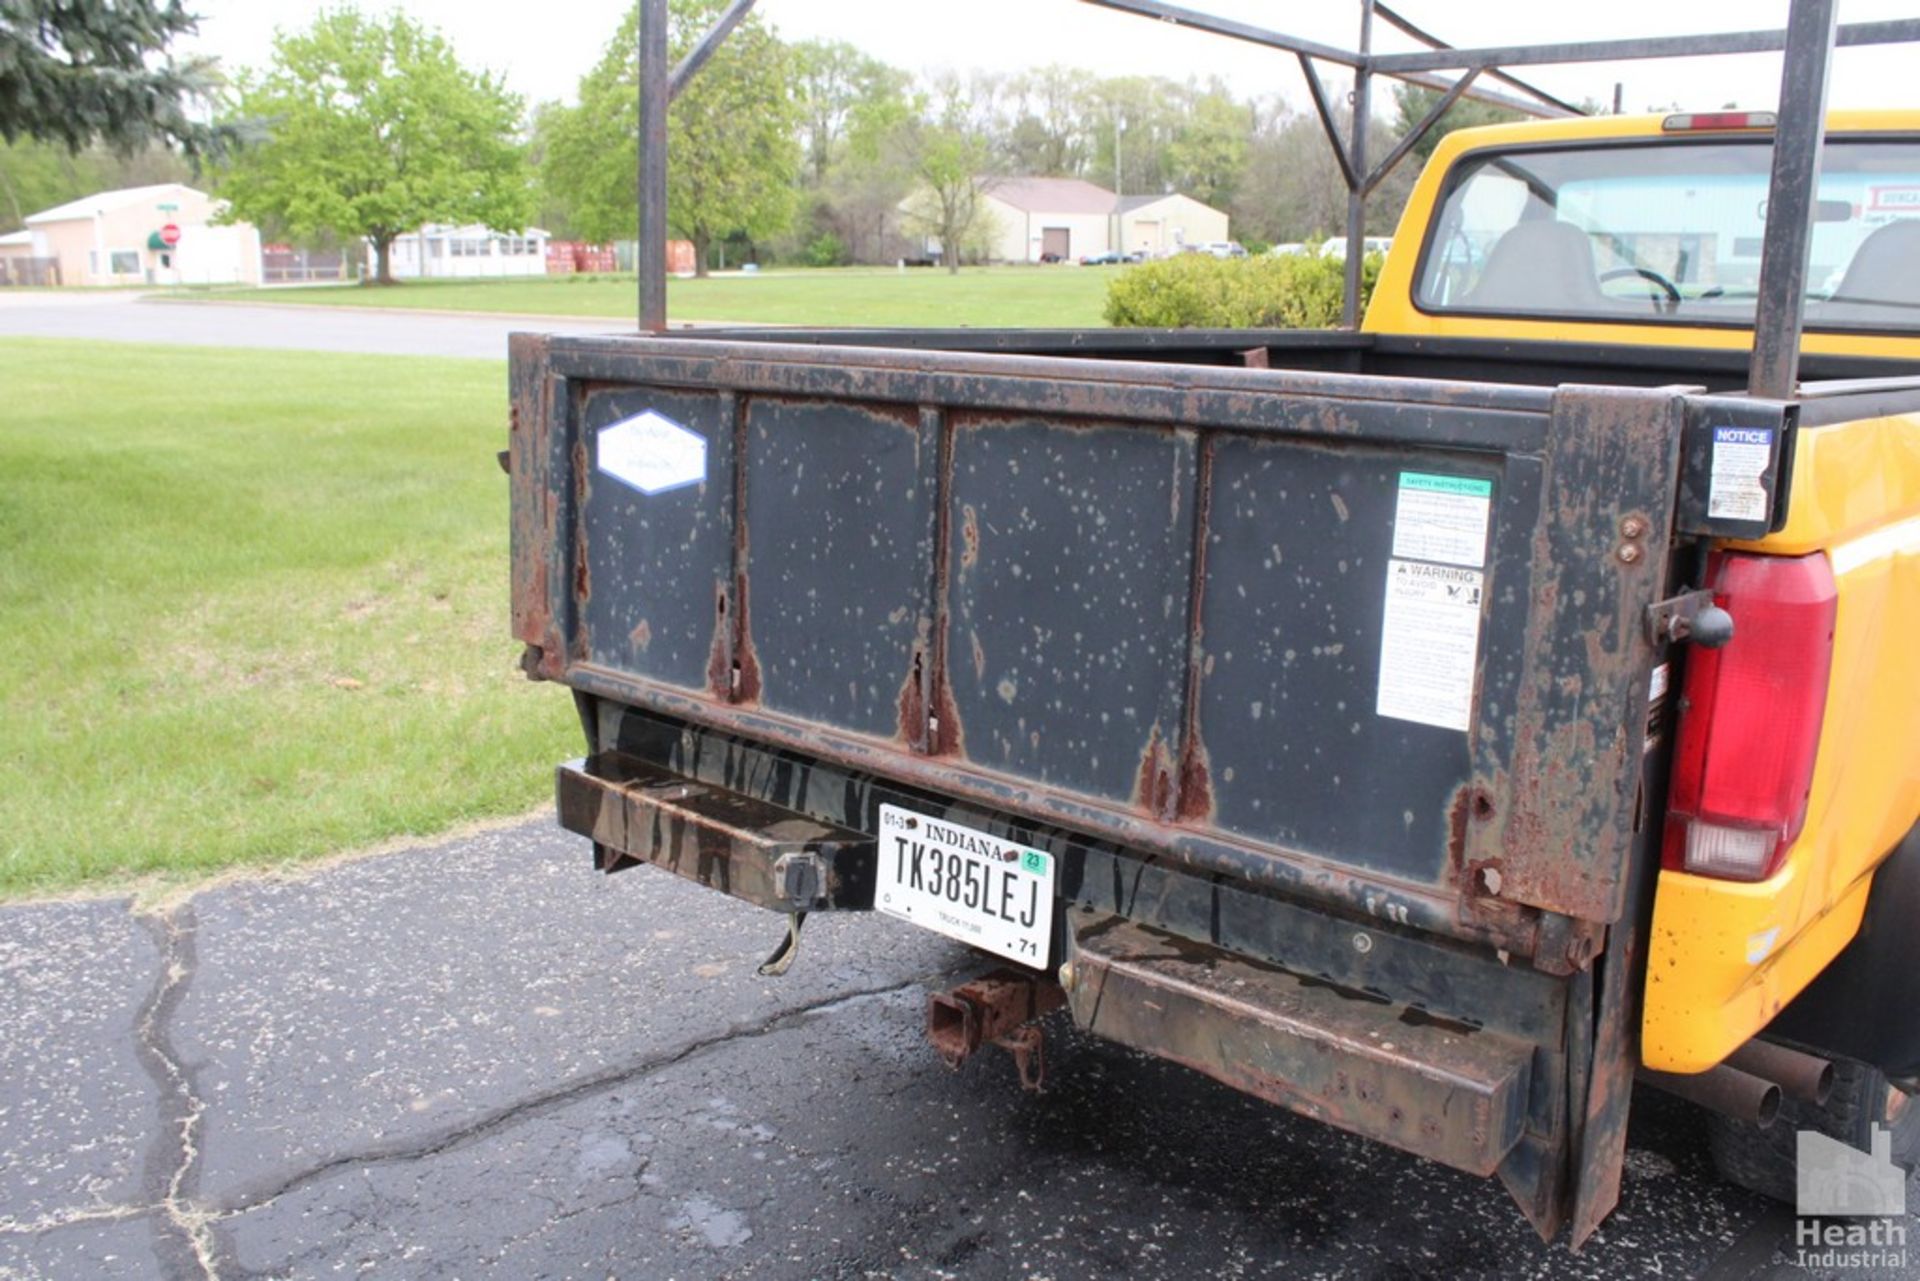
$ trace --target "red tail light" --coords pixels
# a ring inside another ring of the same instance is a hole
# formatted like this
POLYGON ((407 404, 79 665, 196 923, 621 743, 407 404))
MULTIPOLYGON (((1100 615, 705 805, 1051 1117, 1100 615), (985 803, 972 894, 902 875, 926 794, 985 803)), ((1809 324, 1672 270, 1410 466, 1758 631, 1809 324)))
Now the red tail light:
POLYGON ((1724 648, 1689 652, 1675 750, 1663 860, 1667 868, 1731 880, 1758 881, 1773 875, 1804 822, 1827 697, 1838 595, 1831 567, 1823 552, 1796 558, 1729 553, 1715 556, 1709 579, 1717 603, 1734 615, 1735 634, 1724 648))

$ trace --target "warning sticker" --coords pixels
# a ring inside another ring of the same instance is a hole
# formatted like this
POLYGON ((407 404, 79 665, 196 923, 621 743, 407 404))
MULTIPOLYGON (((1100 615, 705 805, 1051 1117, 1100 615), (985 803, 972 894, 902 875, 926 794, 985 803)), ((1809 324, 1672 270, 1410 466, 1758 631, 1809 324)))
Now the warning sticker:
POLYGON ((1492 488, 1491 480, 1402 471, 1399 478, 1392 555, 1396 557, 1441 562, 1478 568, 1484 566, 1492 488))
POLYGON ((1391 559, 1387 578, 1376 714, 1464 732, 1469 726, 1477 661, 1484 578, 1482 571, 1391 559))
POLYGON ((1745 521, 1765 521, 1768 516, 1768 494, 1761 481, 1772 457, 1773 430, 1769 428, 1716 427, 1713 434, 1708 511, 1709 518, 1745 521))

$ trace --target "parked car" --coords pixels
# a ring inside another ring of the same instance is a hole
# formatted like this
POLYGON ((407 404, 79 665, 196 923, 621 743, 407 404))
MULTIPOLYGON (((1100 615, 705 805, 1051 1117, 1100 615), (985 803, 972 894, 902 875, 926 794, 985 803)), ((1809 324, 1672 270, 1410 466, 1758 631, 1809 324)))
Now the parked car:
POLYGON ((1080 260, 1081 265, 1086 266, 1112 265, 1122 263, 1129 260, 1127 256, 1118 252, 1110 251, 1101 253, 1083 256, 1080 260))

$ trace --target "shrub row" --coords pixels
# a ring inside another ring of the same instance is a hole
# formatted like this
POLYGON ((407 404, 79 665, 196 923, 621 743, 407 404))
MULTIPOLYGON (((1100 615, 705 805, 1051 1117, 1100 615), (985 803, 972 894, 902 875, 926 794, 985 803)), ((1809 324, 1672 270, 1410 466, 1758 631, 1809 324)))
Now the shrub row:
MULTIPOLYGON (((1204 254, 1188 253, 1126 269, 1109 286, 1104 315, 1110 325, 1129 327, 1212 328, 1326 328, 1340 323, 1344 291, 1344 261, 1332 257, 1262 254, 1239 259, 1218 259, 1204 254)), ((1363 264, 1362 310, 1379 274, 1382 256, 1370 253, 1363 264)))

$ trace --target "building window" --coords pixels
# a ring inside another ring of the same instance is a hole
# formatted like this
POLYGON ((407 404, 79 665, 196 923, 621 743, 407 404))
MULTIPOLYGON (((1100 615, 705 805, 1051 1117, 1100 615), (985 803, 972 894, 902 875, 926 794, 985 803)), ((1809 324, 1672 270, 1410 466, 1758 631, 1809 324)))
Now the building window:
POLYGON ((138 250, 114 250, 110 256, 110 275, 137 275, 141 270, 138 250))

